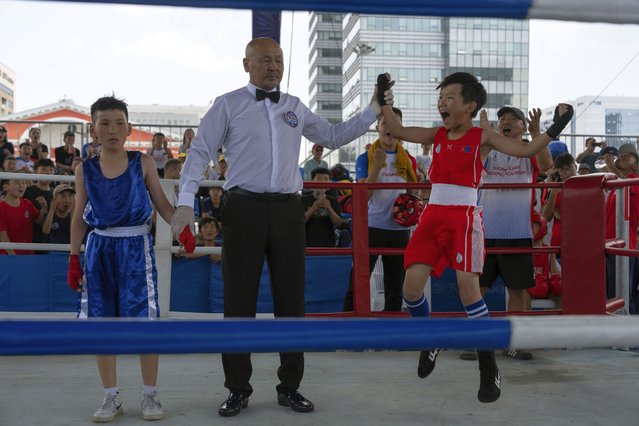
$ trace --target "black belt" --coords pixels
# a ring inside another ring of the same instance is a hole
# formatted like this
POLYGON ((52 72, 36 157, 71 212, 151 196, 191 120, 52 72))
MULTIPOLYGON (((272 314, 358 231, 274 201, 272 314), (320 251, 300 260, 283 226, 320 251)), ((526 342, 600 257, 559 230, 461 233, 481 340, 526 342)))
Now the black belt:
POLYGON ((299 197, 298 193, 271 193, 267 192, 263 193, 258 193, 250 191, 238 187, 234 187, 229 190, 230 193, 244 196, 264 201, 284 201, 295 197, 295 198, 299 197))

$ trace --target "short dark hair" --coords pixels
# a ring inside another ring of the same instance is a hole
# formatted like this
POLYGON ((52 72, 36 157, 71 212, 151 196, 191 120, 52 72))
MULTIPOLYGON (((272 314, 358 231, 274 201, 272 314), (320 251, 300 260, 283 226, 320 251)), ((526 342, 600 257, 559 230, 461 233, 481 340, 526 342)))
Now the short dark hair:
POLYGON ((329 169, 324 167, 317 167, 311 171, 311 178, 314 179, 317 174, 325 174, 329 176, 331 175, 329 169))
POLYGON ((218 231, 222 228, 221 227, 220 223, 216 218, 212 217, 202 217, 199 222, 199 226, 200 232, 203 227, 208 224, 213 223, 215 224, 218 231))
POLYGON ((456 72, 445 77, 443 81, 435 88, 438 90, 453 84, 460 84, 462 87, 461 92, 464 102, 465 103, 474 102, 477 104, 476 108, 472 113, 472 118, 476 117, 478 111, 485 105, 487 96, 485 88, 474 75, 464 72, 456 72))
POLYGON ((553 165, 555 169, 560 169, 564 167, 569 166, 576 165, 574 157, 570 154, 570 153, 566 152, 560 154, 556 156, 553 162, 553 165))
POLYGON ((34 163, 33 167, 35 171, 38 167, 50 167, 55 168, 55 164, 54 163, 51 159, 47 158, 41 158, 43 159, 39 159, 34 163))
POLYGON ((23 146, 27 146, 31 147, 31 146, 30 142, 26 141, 19 144, 19 148, 20 150, 23 146))
MULTIPOLYGON (((398 108, 396 107, 392 107, 392 110, 395 114, 399 116, 400 120, 403 120, 403 115, 402 111, 398 108)), ((378 117, 378 122, 382 119, 383 115, 380 115, 379 119, 378 117)))
POLYGON ((338 164, 333 165, 330 170, 331 174, 331 180, 336 181, 344 180, 348 180, 351 181, 350 174, 350 173, 346 167, 342 164, 340 163, 336 163, 338 164))
POLYGON ((165 170, 170 167, 177 166, 175 165, 179 166, 181 165, 180 161, 176 158, 171 158, 166 161, 165 166, 164 165, 165 170))
POLYGON ((392 107, 392 111, 397 115, 399 115, 400 119, 403 119, 403 115, 402 111, 398 108, 396 107, 392 107))
POLYGON ((128 106, 126 102, 122 99, 116 98, 115 95, 111 95, 100 98, 91 105, 90 110, 91 118, 95 123, 97 112, 101 111, 114 110, 118 110, 123 111, 128 122, 129 117, 128 110, 128 106))
POLYGON ((153 139, 155 139, 155 137, 166 137, 164 133, 160 132, 157 132, 153 134, 153 139))

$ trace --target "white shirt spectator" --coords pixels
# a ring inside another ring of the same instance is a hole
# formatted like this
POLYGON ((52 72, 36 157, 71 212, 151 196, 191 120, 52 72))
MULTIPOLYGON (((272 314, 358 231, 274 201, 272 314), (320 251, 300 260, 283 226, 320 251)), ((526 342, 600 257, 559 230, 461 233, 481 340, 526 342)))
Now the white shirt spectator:
POLYGON ((27 167, 32 173, 34 170, 33 166, 34 164, 33 160, 29 159, 30 160, 25 160, 21 157, 17 156, 19 157, 16 157, 16 169, 17 171, 21 171, 24 167, 27 167))
POLYGON ((415 157, 418 165, 423 171, 425 175, 425 179, 428 179, 428 171, 430 167, 432 160, 432 156, 430 155, 418 155, 415 157))
MULTIPOLYGON (((490 239, 523 239, 532 238, 531 217, 533 195, 531 189, 487 189, 480 190, 478 203, 483 209, 483 215, 485 238, 490 239)), ((535 157, 527 158, 513 157, 494 150, 488 156, 485 166, 486 174, 481 183, 533 183, 539 171, 535 157)))

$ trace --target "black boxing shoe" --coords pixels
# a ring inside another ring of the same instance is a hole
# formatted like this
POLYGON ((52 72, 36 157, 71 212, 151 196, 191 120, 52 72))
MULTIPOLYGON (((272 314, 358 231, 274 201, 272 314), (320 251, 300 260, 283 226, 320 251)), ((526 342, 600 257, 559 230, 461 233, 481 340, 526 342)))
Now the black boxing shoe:
POLYGON ((496 401, 501 396, 501 376, 498 368, 496 364, 494 351, 477 351, 480 371, 480 387, 477 394, 479 402, 486 403, 490 403, 496 401))
POLYGON ((294 411, 304 413, 310 412, 314 410, 314 404, 302 396, 299 392, 295 391, 286 391, 278 393, 278 404, 282 406, 286 406, 292 408, 294 411))
POLYGON ((437 356, 442 349, 429 349, 431 350, 421 351, 420 356, 418 364, 418 375, 420 378, 424 378, 431 374, 434 369, 437 356))
POLYGON ((249 397, 245 395, 235 392, 231 392, 228 397, 227 400, 222 403, 218 411, 219 416, 228 417, 235 416, 240 413, 241 409, 247 408, 248 402, 249 397))

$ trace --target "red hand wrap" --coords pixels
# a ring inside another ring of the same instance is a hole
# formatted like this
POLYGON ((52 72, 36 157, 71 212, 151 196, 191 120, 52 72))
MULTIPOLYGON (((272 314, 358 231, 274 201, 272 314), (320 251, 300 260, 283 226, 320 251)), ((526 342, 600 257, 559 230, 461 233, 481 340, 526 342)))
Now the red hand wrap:
POLYGON ((79 289, 81 281, 83 277, 83 272, 81 267, 80 260, 78 255, 69 255, 68 278, 68 284, 71 289, 75 291, 79 289))
POLYGON ((185 250, 189 253, 193 253, 195 249, 195 238, 187 225, 179 236, 179 242, 184 246, 185 250))

